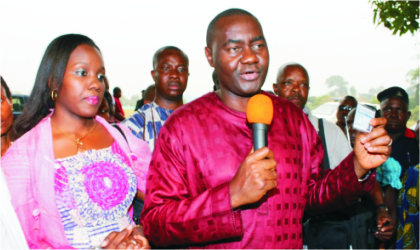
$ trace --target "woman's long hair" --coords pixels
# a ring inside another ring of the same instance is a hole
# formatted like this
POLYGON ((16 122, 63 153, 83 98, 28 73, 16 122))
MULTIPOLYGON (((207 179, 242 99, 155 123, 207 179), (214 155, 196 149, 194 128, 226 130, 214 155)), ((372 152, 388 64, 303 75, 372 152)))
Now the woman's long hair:
POLYGON ((64 75, 69 58, 74 49, 78 46, 84 44, 90 45, 100 51, 94 42, 86 36, 77 34, 67 34, 56 38, 50 43, 45 52, 38 70, 34 86, 22 113, 15 122, 11 136, 13 141, 17 139, 37 125, 40 121, 50 113, 50 109, 54 108, 54 102, 51 97, 52 90, 56 90, 60 91, 62 84, 64 75))

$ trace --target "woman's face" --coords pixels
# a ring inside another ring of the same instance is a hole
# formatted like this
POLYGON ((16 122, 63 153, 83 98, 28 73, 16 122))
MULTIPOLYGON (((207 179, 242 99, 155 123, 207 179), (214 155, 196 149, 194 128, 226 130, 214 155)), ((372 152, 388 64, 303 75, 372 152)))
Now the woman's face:
POLYGON ((90 45, 83 44, 78 46, 70 55, 64 75, 61 88, 58 92, 58 96, 55 102, 55 112, 65 112, 71 115, 86 118, 95 116, 99 107, 102 102, 105 85, 104 81, 105 75, 105 70, 102 58, 98 50, 90 45))
POLYGON ((106 99, 104 97, 101 104, 101 105, 98 110, 97 115, 102 117, 103 118, 107 121, 111 120, 110 119, 110 111, 108 103, 106 99))
POLYGON ((7 98, 5 91, 3 87, 1 87, 1 134, 2 136, 8 132, 11 126, 13 121, 12 104, 12 100, 7 98))

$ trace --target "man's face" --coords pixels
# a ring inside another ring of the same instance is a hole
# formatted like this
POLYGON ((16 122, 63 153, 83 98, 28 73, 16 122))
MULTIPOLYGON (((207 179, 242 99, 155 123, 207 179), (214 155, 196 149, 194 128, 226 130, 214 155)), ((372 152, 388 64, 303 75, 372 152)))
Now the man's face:
POLYGON ((163 50, 159 55, 156 62, 155 69, 151 72, 153 78, 155 82, 156 90, 156 94, 158 94, 162 97, 167 100, 177 100, 182 97, 187 85, 188 77, 188 61, 182 52, 175 50, 163 50))
POLYGON ((289 100, 302 109, 303 109, 307 101, 309 90, 309 83, 308 76, 305 70, 300 67, 296 66, 287 66, 283 71, 282 75, 278 78, 278 82, 273 85, 273 89, 275 93, 279 96, 289 100))
POLYGON ((264 83, 268 69, 269 61, 269 54, 267 45, 260 24, 254 17, 243 15, 241 16, 223 17, 217 22, 215 26, 211 43, 205 50, 209 64, 214 67, 218 77, 221 91, 227 93, 242 97, 249 97, 260 92, 261 87, 264 83))
POLYGON ((347 122, 347 124, 349 132, 349 137, 352 148, 354 148, 355 140, 356 136, 361 132, 353 128, 353 125, 355 113, 355 109, 354 109, 348 113, 347 122))
POLYGON ((381 102, 381 116, 387 118, 387 123, 385 128, 388 133, 397 133, 405 131, 407 122, 411 115, 411 112, 408 111, 408 104, 402 99, 397 97, 393 97, 385 100, 381 102))
POLYGON ((345 124, 345 120, 344 117, 349 115, 347 114, 358 105, 357 104, 354 100, 353 100, 349 98, 345 98, 345 99, 341 101, 336 114, 337 120, 339 123, 344 124, 345 124))

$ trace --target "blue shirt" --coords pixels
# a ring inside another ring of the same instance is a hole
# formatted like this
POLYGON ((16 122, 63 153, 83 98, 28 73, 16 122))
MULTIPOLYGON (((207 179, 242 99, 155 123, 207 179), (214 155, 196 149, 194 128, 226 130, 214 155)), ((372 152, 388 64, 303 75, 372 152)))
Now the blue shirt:
POLYGON ((131 132, 137 137, 147 142, 151 151, 153 152, 155 143, 160 130, 165 122, 173 111, 174 110, 165 109, 159 106, 155 102, 151 102, 143 106, 122 122, 125 125, 130 128, 131 132))

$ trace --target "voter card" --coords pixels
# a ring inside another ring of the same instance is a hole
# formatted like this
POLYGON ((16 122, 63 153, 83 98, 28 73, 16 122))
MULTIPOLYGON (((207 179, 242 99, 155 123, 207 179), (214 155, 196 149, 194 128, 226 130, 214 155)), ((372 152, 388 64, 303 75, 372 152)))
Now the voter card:
POLYGON ((375 109, 362 104, 358 104, 357 108, 356 108, 354 120, 353 124, 353 128, 363 132, 367 132, 367 133, 371 132, 372 128, 371 124, 370 126, 370 121, 375 118, 376 111, 375 109))

